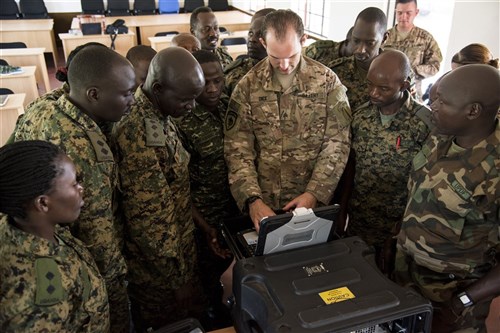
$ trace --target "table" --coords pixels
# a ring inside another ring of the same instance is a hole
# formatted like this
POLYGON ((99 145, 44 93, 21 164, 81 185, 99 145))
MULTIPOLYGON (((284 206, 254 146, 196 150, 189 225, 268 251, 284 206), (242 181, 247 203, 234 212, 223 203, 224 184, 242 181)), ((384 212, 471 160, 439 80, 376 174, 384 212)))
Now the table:
POLYGON ((6 60, 10 65, 15 66, 28 66, 32 65, 36 66, 35 77, 38 84, 43 82, 46 92, 51 90, 49 78, 46 64, 44 54, 45 48, 21 48, 19 49, 0 49, 0 59, 6 60))
POLYGON ((0 75, 0 86, 4 88, 9 88, 15 93, 25 93, 24 106, 25 107, 34 100, 39 97, 39 95, 36 83, 35 74, 36 66, 24 66, 20 68, 24 71, 22 73, 6 75, 0 75))
MULTIPOLYGON (((81 45, 85 44, 89 42, 97 42, 109 46, 111 45, 111 40, 110 35, 106 34, 94 35, 77 35, 66 33, 60 33, 59 37, 62 41, 65 59, 67 59, 69 53, 77 47, 81 45)), ((129 34, 118 34, 115 43, 115 50, 122 55, 125 56, 130 48, 136 45, 135 40, 135 34, 129 31, 129 34)))
POLYGON ((24 114, 24 108, 23 104, 26 95, 23 93, 18 94, 13 94, 9 95, 6 105, 0 108, 0 146, 3 146, 10 136, 14 130, 19 115, 24 114))
MULTIPOLYGON (((134 16, 105 17, 106 25, 112 24, 116 19, 123 19, 127 27, 131 30, 136 29, 143 45, 150 45, 149 37, 154 37, 157 32, 173 31, 184 32, 190 32, 190 19, 191 13, 180 13, 178 14, 144 15, 134 16)), ((248 31, 252 16, 246 13, 236 10, 229 11, 215 12, 219 26, 223 26, 230 31, 244 30, 248 31)), ((78 20, 76 17, 72 23, 72 29, 79 29, 78 20)))
POLYGON ((54 19, 19 19, 17 20, 0 20, 0 38, 1 42, 24 42, 28 48, 37 48, 41 47, 45 48, 45 51, 52 53, 55 65, 57 66, 57 50, 53 31, 54 19))

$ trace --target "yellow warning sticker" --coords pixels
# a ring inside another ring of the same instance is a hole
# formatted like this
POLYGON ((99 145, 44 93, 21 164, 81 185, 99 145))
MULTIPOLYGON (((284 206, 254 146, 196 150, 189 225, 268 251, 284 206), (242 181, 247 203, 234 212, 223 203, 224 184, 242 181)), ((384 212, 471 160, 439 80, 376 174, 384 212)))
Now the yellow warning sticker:
POLYGON ((326 291, 319 293, 319 295, 323 300, 326 304, 329 304, 341 302, 346 300, 355 298, 355 295, 346 287, 342 287, 340 288, 334 289, 326 291))

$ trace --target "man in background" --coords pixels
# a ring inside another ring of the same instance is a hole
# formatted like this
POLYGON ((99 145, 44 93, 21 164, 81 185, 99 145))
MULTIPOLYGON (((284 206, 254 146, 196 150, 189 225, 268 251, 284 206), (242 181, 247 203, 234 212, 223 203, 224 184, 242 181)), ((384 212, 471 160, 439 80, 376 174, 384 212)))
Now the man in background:
POLYGON ((348 57, 353 54, 351 39, 353 27, 348 30, 345 40, 338 42, 330 40, 320 40, 315 42, 304 49, 304 55, 305 55, 315 60, 320 62, 325 65, 336 59, 344 57, 348 57))
POLYGON ((417 7, 417 0, 397 0, 395 9, 397 22, 396 26, 388 30, 388 36, 383 48, 392 48, 397 49, 405 53, 410 60, 411 65, 415 78, 416 99, 422 102, 422 80, 431 77, 437 73, 440 68, 440 64, 443 59, 439 46, 431 34, 425 30, 415 26, 413 22, 419 11, 417 7))
POLYGON ((203 6, 195 9, 192 13, 190 19, 190 32, 197 38, 198 38, 201 44, 201 48, 215 53, 219 59, 223 68, 224 68, 234 60, 224 47, 218 46, 220 33, 217 19, 211 8, 203 6))

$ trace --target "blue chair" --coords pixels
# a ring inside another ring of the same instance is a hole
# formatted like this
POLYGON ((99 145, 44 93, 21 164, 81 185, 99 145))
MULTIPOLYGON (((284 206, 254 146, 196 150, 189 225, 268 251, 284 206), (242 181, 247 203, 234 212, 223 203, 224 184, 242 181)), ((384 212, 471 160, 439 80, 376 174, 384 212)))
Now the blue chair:
POLYGON ((179 13, 180 6, 178 0, 159 0, 158 4, 159 8, 159 12, 160 14, 173 13, 179 13))
POLYGON ((214 11, 227 11, 229 8, 228 1, 226 0, 208 0, 208 7, 209 7, 214 11))

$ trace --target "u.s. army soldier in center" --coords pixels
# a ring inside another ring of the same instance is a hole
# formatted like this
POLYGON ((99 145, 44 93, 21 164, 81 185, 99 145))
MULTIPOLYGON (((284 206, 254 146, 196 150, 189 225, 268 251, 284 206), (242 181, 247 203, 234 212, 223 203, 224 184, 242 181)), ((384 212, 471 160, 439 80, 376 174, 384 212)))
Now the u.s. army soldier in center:
POLYGON ((70 91, 61 96, 57 101, 45 100, 28 109, 16 128, 15 141, 39 139, 49 141, 61 147, 75 163, 78 173, 86 184, 85 189, 86 203, 78 220, 71 227, 72 234, 87 245, 95 260, 105 280, 110 304, 111 328, 112 332, 128 332, 130 320, 125 282, 126 266, 121 250, 122 234, 122 226, 116 214, 117 166, 108 139, 110 125, 119 120, 130 107, 134 101, 135 74, 132 65, 121 55, 105 47, 95 45, 83 48, 73 59, 68 70, 68 80, 70 91))
POLYGON ((288 210, 298 207, 313 207, 320 203, 328 205, 345 166, 350 146, 350 110, 344 87, 332 71, 319 63, 301 55, 301 49, 307 37, 304 33, 303 23, 299 16, 290 10, 278 10, 267 15, 263 24, 261 40, 266 47, 268 58, 256 65, 237 85, 231 98, 225 120, 225 155, 228 165, 231 191, 240 209, 248 210, 256 229, 262 217, 274 215, 274 210, 281 209, 288 210))

